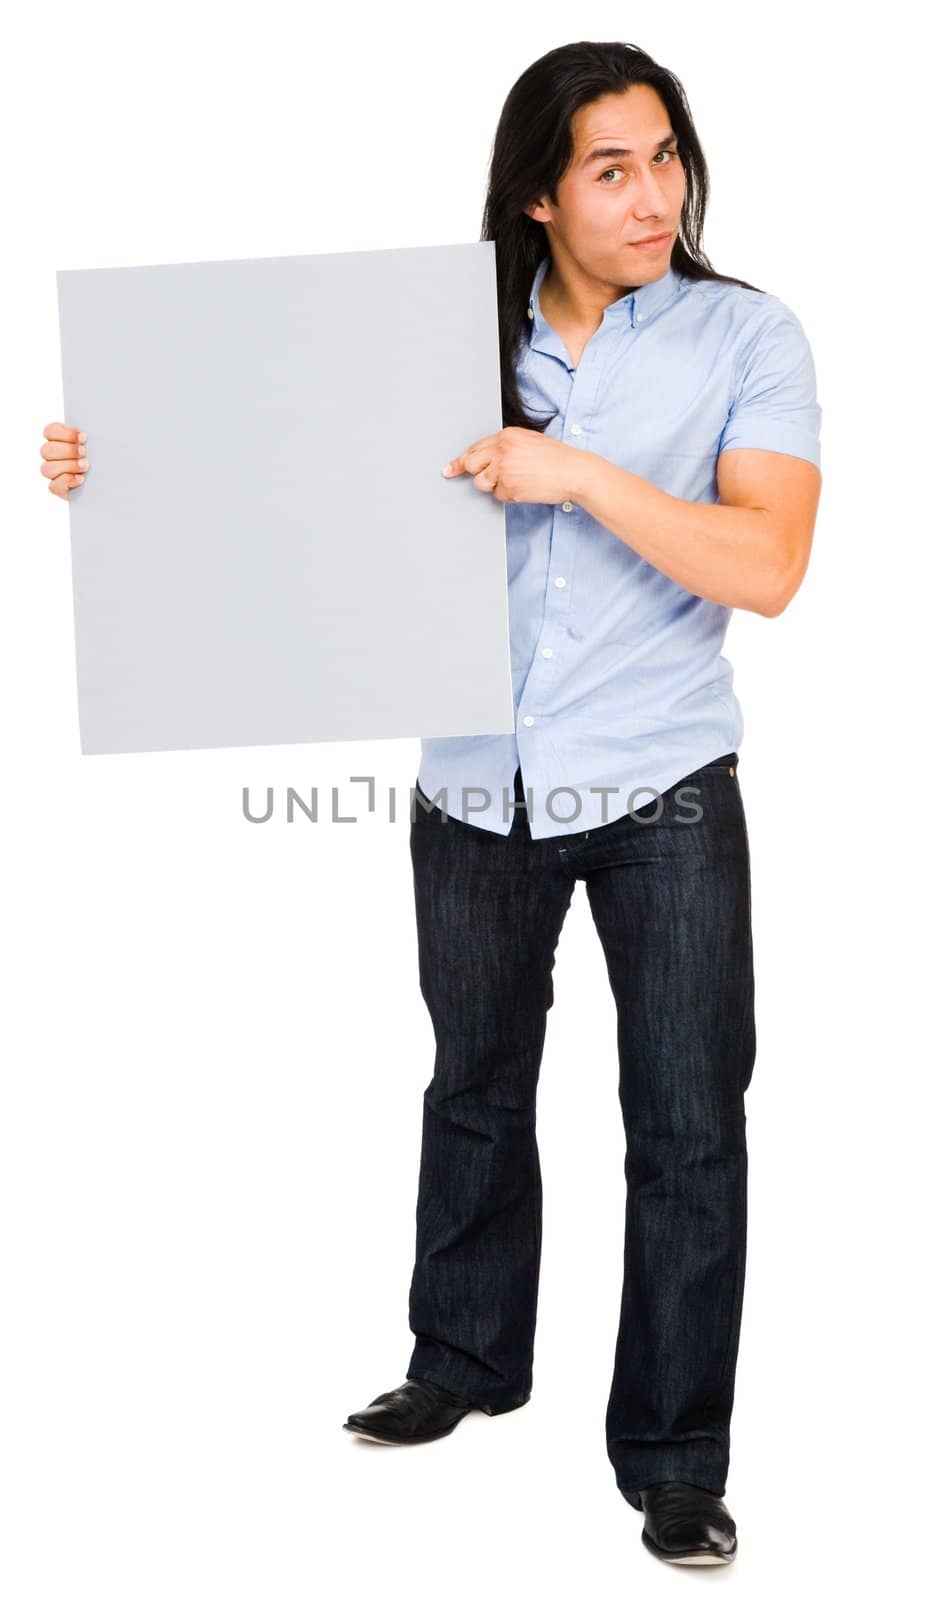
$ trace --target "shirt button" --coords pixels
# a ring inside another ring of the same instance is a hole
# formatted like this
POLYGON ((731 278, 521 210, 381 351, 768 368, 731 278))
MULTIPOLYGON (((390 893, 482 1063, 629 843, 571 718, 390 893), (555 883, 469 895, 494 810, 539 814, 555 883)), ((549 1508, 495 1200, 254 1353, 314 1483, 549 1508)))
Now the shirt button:
POLYGON ((548 658, 552 657, 553 652, 551 647, 545 647, 542 651, 543 657, 548 658))
POLYGON ((582 432, 582 427, 577 423, 571 424, 571 433, 574 435, 580 435, 582 432))
POLYGON ((528 727, 533 725, 534 721, 533 717, 528 715, 523 718, 523 724, 528 727))
POLYGON ((564 512, 568 512, 572 511, 573 507, 573 503, 571 501, 567 501, 562 504, 562 509, 564 512))
POLYGON ((561 577, 557 577, 555 580, 555 587, 562 588, 566 586, 566 582, 565 578, 561 577))
POLYGON ((529 319, 533 320, 533 315, 534 315, 532 307, 528 307, 527 314, 529 319))
POLYGON ((636 321, 640 322, 640 321, 644 320, 645 314, 642 312, 637 312, 636 315, 636 321))

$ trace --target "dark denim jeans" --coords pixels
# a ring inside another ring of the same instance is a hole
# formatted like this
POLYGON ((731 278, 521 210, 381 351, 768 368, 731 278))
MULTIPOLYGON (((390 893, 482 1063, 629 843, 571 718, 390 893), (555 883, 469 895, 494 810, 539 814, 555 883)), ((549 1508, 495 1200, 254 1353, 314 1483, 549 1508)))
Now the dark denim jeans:
MULTIPOLYGON (((535 1105, 557 942, 577 879, 584 880, 617 1008, 619 1096, 625 1131, 626 1219, 620 1320, 606 1420, 607 1450, 622 1492, 677 1479, 724 1495, 745 1271, 747 1170, 745 1095, 754 1066, 755 1037, 748 839, 735 751, 685 777, 659 800, 607 824, 573 836, 531 840, 525 809, 515 811, 510 834, 498 835, 415 802, 411 831, 421 988, 437 1040, 433 1077, 425 1092, 409 1323, 416 1340, 406 1376, 428 1378, 496 1413, 524 1404, 531 1392, 542 1230, 542 1197, 535 1105)), ((514 797, 524 799, 518 771, 514 797)))

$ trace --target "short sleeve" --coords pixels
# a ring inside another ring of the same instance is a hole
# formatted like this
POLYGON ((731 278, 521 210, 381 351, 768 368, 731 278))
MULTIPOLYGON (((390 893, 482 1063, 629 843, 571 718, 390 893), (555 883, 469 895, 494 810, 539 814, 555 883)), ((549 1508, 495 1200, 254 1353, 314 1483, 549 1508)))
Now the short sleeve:
POLYGON ((804 330, 794 313, 775 297, 769 297, 770 315, 759 318, 757 327, 745 337, 735 359, 734 394, 719 444, 719 452, 732 448, 757 448, 795 455, 820 466, 820 429, 822 410, 817 401, 815 364, 804 330))

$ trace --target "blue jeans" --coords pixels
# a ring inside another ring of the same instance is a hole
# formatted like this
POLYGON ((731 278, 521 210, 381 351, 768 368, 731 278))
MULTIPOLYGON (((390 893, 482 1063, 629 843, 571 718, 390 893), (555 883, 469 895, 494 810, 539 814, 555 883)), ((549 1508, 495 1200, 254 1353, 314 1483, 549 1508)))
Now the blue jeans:
MULTIPOLYGON (((606 1446, 622 1493, 674 1479, 724 1495, 745 1271, 747 1163, 745 1097, 756 1055, 748 840, 735 751, 685 777, 658 800, 588 832, 532 841, 524 808, 516 811, 507 837, 477 827, 414 801, 410 839, 417 921, 420 983, 437 1041, 433 1076, 425 1092, 409 1323, 416 1340, 406 1376, 431 1379, 496 1414, 525 1403, 531 1392, 542 1230, 542 1193, 535 1110, 556 946, 576 882, 584 880, 616 1004, 620 1103, 625 1133, 626 1216, 620 1320, 606 1418, 606 1446)), ((518 771, 514 798, 525 799, 518 771)))

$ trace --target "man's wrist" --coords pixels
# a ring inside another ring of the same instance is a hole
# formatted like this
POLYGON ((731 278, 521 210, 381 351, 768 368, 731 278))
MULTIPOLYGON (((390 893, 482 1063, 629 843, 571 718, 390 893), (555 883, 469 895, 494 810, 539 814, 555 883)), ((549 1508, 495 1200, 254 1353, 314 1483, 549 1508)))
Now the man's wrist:
POLYGON ((589 493, 594 482, 596 469, 602 459, 594 452, 570 446, 571 454, 577 459, 570 463, 568 499, 580 504, 589 493))

